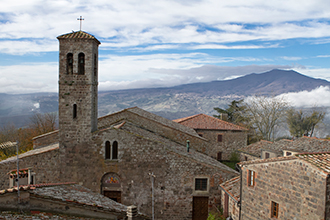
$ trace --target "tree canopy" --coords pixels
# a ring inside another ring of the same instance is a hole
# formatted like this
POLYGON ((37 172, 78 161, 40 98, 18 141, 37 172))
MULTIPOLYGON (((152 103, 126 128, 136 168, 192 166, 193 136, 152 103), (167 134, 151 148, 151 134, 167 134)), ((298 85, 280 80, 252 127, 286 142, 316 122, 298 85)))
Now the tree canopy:
POLYGON ((295 137, 299 137, 303 136, 303 135, 312 137, 315 128, 318 123, 323 121, 325 114, 326 113, 322 111, 318 111, 315 109, 311 112, 300 110, 291 109, 287 111, 286 121, 287 123, 289 128, 290 134, 295 137))
POLYGON ((245 120, 243 112, 245 111, 246 107, 243 103, 244 103, 244 99, 240 100, 237 100, 239 101, 233 100, 228 106, 228 107, 229 108, 223 109, 216 107, 213 109, 215 110, 220 114, 218 115, 213 115, 213 116, 218 118, 232 123, 239 124, 243 123, 245 120), (226 117, 222 117, 225 113, 226 117))

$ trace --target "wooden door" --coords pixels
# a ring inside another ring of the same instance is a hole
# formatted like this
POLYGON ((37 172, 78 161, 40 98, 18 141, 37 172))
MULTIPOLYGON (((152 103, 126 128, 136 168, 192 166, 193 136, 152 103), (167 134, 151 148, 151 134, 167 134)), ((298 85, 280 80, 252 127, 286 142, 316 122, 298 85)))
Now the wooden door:
POLYGON ((121 191, 105 191, 104 190, 103 195, 119 203, 121 203, 121 191))
POLYGON ((222 160, 222 152, 218 152, 217 155, 217 160, 220 161, 222 160))
POLYGON ((228 217, 229 215, 229 198, 227 193, 225 193, 224 209, 223 212, 224 210, 223 214, 224 212, 224 217, 228 217))
POLYGON ((207 197, 193 197, 193 213, 192 220, 207 220, 208 216, 208 202, 209 198, 207 197))

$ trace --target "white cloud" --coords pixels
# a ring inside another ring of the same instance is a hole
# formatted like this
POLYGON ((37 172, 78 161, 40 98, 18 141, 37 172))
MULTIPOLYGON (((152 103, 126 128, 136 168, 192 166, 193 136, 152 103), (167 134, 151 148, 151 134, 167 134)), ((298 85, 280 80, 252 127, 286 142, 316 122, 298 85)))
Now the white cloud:
POLYGON ((303 91, 295 93, 289 93, 279 95, 282 97, 286 97, 287 100, 294 106, 299 108, 302 107, 330 107, 330 98, 329 100, 330 94, 330 89, 329 87, 320 86, 320 87, 315 89, 311 91, 303 91))
POLYGON ((0 73, 1 71, 0 80, 0 93, 6 93, 21 94, 25 93, 46 92, 57 92, 58 71, 58 67, 57 63, 36 63, 32 64, 21 65, 5 66, 0 66, 0 73))

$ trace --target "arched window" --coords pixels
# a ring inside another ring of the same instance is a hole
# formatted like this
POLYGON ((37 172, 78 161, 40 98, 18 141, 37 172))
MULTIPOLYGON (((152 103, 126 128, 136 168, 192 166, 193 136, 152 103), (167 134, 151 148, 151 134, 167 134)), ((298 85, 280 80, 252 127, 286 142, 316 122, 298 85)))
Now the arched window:
POLYGON ((106 141, 105 144, 105 159, 111 159, 111 146, 109 141, 106 141))
POLYGON ((80 75, 84 75, 85 71, 85 57, 84 53, 79 53, 78 58, 78 74, 80 75))
POLYGON ((72 53, 68 53, 67 56, 67 74, 73 74, 73 55, 72 53))
POLYGON ((112 151, 112 159, 118 159, 118 145, 117 141, 115 141, 113 142, 112 151))
POLYGON ((73 119, 76 119, 77 117, 77 106, 75 103, 73 106, 73 119))

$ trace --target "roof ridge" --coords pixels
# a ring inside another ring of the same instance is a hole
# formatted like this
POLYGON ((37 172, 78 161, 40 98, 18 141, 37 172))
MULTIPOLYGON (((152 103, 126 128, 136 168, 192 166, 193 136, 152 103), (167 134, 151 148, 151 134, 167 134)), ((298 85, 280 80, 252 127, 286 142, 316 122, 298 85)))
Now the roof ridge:
POLYGON ((200 115, 203 115, 203 113, 200 113, 198 114, 186 117, 173 120, 175 122, 180 123, 178 122, 183 122, 189 119, 196 117, 200 115))

